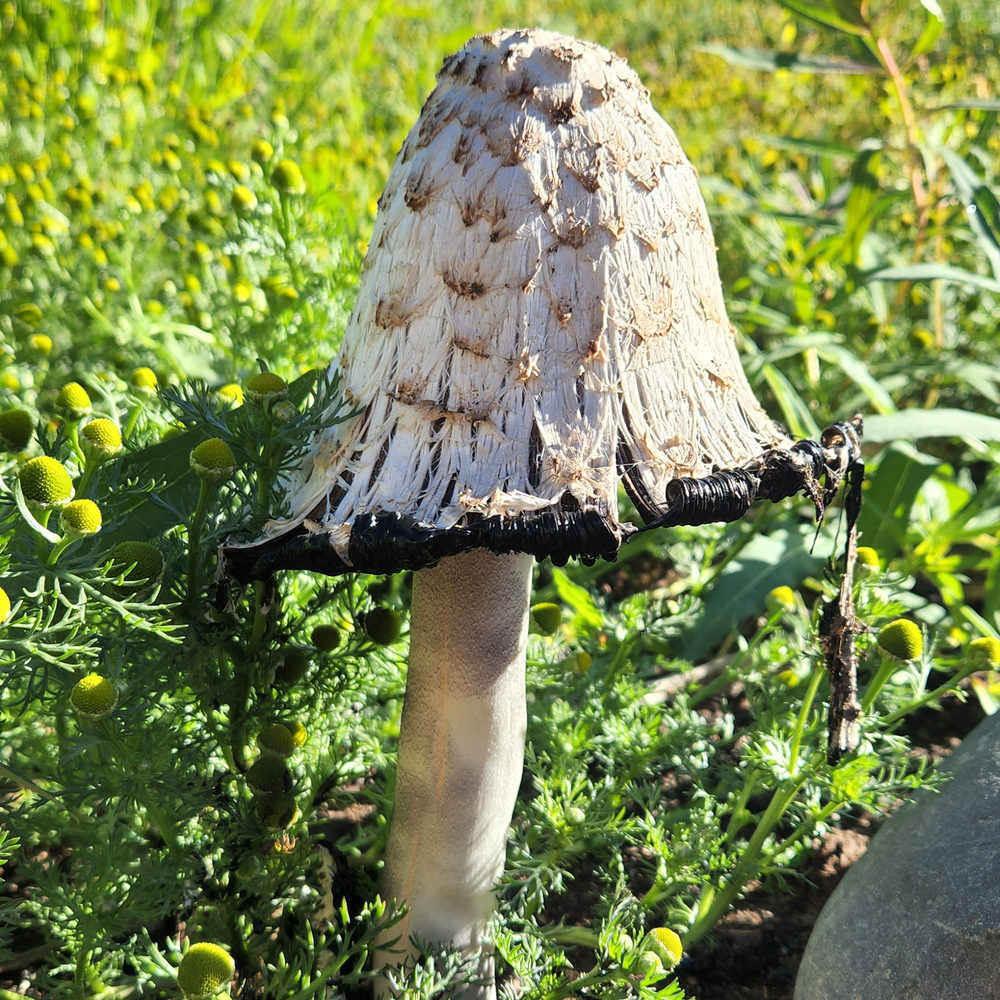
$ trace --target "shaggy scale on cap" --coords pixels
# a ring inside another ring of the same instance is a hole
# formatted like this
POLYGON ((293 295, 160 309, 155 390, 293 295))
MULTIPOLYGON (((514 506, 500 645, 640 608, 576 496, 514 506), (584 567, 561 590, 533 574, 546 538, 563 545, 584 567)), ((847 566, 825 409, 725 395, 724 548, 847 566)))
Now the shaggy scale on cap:
POLYGON ((330 373, 339 375, 346 405, 358 415, 321 432, 290 492, 291 518, 269 523, 261 545, 225 550, 237 577, 259 577, 281 568, 378 572, 423 568, 446 556, 477 548, 554 557, 612 558, 635 526, 618 522, 617 487, 622 480, 647 525, 736 519, 756 497, 776 499, 813 487, 828 463, 819 444, 800 450, 758 405, 742 371, 721 290, 711 229, 695 172, 634 72, 618 57, 595 45, 542 31, 499 31, 474 39, 443 65, 435 88, 397 158, 382 197, 354 311, 330 373))

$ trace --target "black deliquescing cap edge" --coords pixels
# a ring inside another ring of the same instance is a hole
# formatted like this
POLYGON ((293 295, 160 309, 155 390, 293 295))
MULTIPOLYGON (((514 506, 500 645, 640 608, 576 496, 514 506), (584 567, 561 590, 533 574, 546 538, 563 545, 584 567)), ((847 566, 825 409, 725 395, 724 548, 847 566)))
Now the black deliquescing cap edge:
POLYGON ((596 510, 547 510, 525 512, 514 517, 492 516, 462 526, 445 529, 421 523, 411 516, 393 513, 372 514, 355 518, 348 544, 349 565, 336 551, 329 533, 298 528, 295 533, 250 547, 224 546, 220 552, 220 571, 242 584, 266 578, 280 570, 302 570, 334 575, 358 571, 376 575, 428 568, 447 557, 482 548, 497 554, 529 553, 539 560, 549 558, 561 566, 574 556, 590 564, 601 558, 614 561, 625 534, 635 531, 631 526, 612 526, 606 511, 596 510))
POLYGON ((300 527, 290 534, 249 546, 228 545, 220 549, 219 570, 220 582, 230 578, 241 584, 264 579, 281 570, 305 570, 333 576, 355 571, 378 575, 431 567, 444 558, 480 548, 499 554, 521 552, 562 565, 570 558, 579 558, 589 564, 600 558, 613 562, 621 545, 635 534, 661 527, 739 520, 757 499, 777 501, 803 491, 814 502, 819 520, 849 468, 860 459, 863 419, 859 416, 826 428, 819 441, 801 440, 787 449, 770 449, 743 467, 721 471, 705 477, 676 479, 667 486, 667 504, 647 510, 646 525, 612 524, 608 510, 549 508, 508 517, 496 515, 451 528, 439 528, 403 514, 383 513, 359 515, 352 525, 348 546, 348 563, 336 552, 330 533, 300 527))

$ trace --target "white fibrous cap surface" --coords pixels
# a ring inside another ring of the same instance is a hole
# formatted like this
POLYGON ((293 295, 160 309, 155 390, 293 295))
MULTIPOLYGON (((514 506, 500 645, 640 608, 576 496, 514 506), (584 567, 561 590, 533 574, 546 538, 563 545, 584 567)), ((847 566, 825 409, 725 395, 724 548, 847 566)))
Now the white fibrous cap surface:
POLYGON ((634 72, 620 58, 594 45, 542 31, 499 31, 474 39, 444 63, 435 88, 397 157, 382 197, 353 315, 333 367, 355 417, 322 433, 291 491, 294 518, 268 526, 273 535, 309 518, 309 528, 329 531, 342 553, 355 517, 382 512, 402 513, 439 528, 462 524, 468 515, 505 516, 571 502, 573 509, 604 508, 615 522, 619 479, 648 506, 662 504, 669 481, 739 466, 789 441, 757 404, 742 371, 723 300, 713 237, 695 172, 634 72))

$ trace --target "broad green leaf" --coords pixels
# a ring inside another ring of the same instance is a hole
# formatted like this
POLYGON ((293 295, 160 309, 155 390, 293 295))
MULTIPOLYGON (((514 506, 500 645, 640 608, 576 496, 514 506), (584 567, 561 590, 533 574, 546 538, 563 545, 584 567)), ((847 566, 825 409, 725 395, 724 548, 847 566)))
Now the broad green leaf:
POLYGON ((875 548, 883 558, 889 558, 899 551, 905 538, 910 521, 910 512, 922 485, 941 464, 940 460, 923 454, 904 442, 898 442, 886 450, 864 494, 864 502, 858 524, 860 541, 864 545, 875 548))
POLYGON ((748 356, 748 371, 759 370, 767 382, 781 409, 784 420, 793 436, 800 438, 817 438, 820 432, 806 404, 778 368, 772 364, 764 362, 760 349, 747 337, 739 336, 738 345, 742 352, 748 356))
MULTIPOLYGON (((938 516, 928 530, 930 536, 938 543, 949 547, 957 542, 974 538, 985 533, 995 535, 1000 517, 1000 480, 995 475, 987 478, 983 486, 971 495, 953 483, 939 482, 934 478, 926 482, 921 499, 926 499, 932 485, 941 490, 948 506, 948 512, 945 518, 938 516)), ((928 508, 933 509, 929 502, 928 508)))
POLYGON ((858 265, 863 240, 876 218, 875 206, 879 199, 879 183, 877 173, 882 154, 882 143, 876 140, 866 140, 852 168, 850 180, 851 187, 846 202, 846 212, 844 258, 849 265, 858 265))
POLYGON ((940 7, 936 4, 936 0, 922 0, 930 14, 921 33, 913 47, 910 54, 911 60, 931 50, 940 35, 944 25, 944 18, 942 14, 936 12, 927 4, 932 4, 940 13, 940 7))
POLYGON ((807 577, 819 572, 825 560, 824 556, 811 552, 816 534, 816 527, 804 522, 772 530, 751 540, 719 575, 705 599, 698 620, 681 640, 680 655, 693 660, 703 657, 745 618, 763 609, 765 595, 778 585, 795 586, 807 577))
POLYGON ((986 155, 990 155, 987 150, 1000 113, 1000 109, 988 111, 985 115, 982 116, 977 134, 972 141, 974 147, 978 148, 986 155))
POLYGON ((886 415, 865 417, 864 439, 868 443, 884 443, 896 441, 915 441, 923 438, 964 437, 985 441, 1000 441, 1000 418, 963 410, 943 408, 929 410, 912 408, 886 415))
POLYGON ((564 571, 558 568, 553 568, 553 581, 560 599, 575 611, 581 624, 590 629, 600 629, 604 623, 604 617, 594 601, 589 591, 572 581, 564 571))
POLYGON ((950 265, 940 264, 925 263, 895 267, 881 268, 867 273, 860 277, 861 283, 866 284, 878 281, 925 281, 942 280, 951 282, 969 284, 993 292, 1000 292, 1000 281, 950 265))
POLYGON ((947 147, 937 150, 947 164, 957 191, 965 207, 969 224, 990 261, 994 276, 1000 279, 1000 203, 992 191, 960 155, 947 147))
POLYGON ((964 606, 960 612, 967 622, 983 637, 1000 639, 1000 630, 968 606, 964 606))
POLYGON ((733 300, 728 304, 730 313, 737 315, 751 322, 786 332, 794 332, 796 328, 787 315, 758 303, 741 300, 733 300))
POLYGON ((773 71, 781 69, 804 73, 863 74, 879 74, 883 72, 879 65, 831 59, 795 53, 745 48, 737 48, 715 43, 706 43, 695 47, 701 51, 719 56, 731 64, 759 71, 773 71))
POLYGON ((819 438, 820 431, 806 404, 785 377, 773 364, 763 364, 761 371, 782 411, 783 419, 793 436, 797 438, 819 438))

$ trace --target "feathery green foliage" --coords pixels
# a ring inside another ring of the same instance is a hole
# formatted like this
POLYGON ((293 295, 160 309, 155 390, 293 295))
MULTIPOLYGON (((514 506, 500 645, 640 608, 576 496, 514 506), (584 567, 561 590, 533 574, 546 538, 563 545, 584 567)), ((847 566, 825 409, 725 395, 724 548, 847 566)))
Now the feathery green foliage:
MULTIPOLYGON (((671 529, 637 542, 613 565, 538 566, 529 652, 529 750, 494 930, 501 968, 534 997, 678 998, 675 936, 690 949, 756 879, 771 884, 806 863, 811 841, 853 810, 881 811, 932 776, 907 753, 913 712, 973 692, 986 712, 1000 708, 1000 343, 1000 147, 996 13, 987 1, 943 5, 840 1, 674 3, 669 20, 654 0, 430 5, 294 2, 119 4, 10 0, 0 4, 0 436, 9 452, 0 457, 0 677, 5 815, 0 850, 25 895, 0 901, 0 951, 21 956, 36 996, 177 995, 177 970, 205 941, 233 963, 238 985, 261 996, 304 999, 361 985, 378 931, 399 916, 376 895, 404 686, 409 579, 287 577, 238 595, 215 589, 217 546, 237 529, 251 534, 284 509, 283 472, 297 466, 315 429, 348 413, 325 369, 343 332, 384 177, 443 57, 476 31, 528 21, 593 39, 628 56, 699 169, 715 227, 723 278, 746 367, 765 406, 799 435, 865 410, 869 452, 857 601, 863 713, 861 746, 832 770, 825 758, 825 675, 816 635, 822 603, 836 593, 836 508, 818 535, 798 501, 760 509, 744 523, 671 529), (906 662, 880 660, 877 632, 903 615, 923 641, 906 662), (570 893, 586 922, 555 921, 570 893), (79 531, 88 503, 99 507, 99 533, 79 531), (94 459, 109 424, 124 440, 94 459), (77 496, 65 521, 48 515, 77 496)), ((414 971, 407 996, 427 997, 470 974, 454 956, 434 955, 414 971)))

